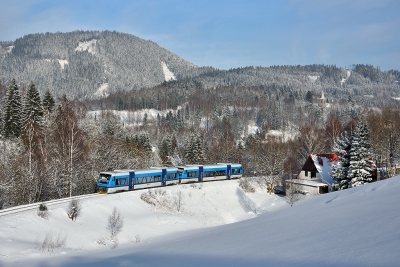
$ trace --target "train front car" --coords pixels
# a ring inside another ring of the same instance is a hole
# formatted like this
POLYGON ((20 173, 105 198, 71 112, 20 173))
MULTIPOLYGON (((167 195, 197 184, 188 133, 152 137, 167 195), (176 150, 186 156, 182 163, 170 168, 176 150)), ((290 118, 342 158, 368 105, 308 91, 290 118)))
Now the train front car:
POLYGON ((129 172, 127 171, 113 171, 111 172, 104 172, 100 173, 98 178, 97 181, 97 192, 102 193, 114 193, 124 191, 128 191, 129 189, 129 172))
POLYGON ((113 174, 110 172, 104 172, 100 173, 97 179, 97 192, 100 193, 108 193, 109 184, 112 176, 113 174))

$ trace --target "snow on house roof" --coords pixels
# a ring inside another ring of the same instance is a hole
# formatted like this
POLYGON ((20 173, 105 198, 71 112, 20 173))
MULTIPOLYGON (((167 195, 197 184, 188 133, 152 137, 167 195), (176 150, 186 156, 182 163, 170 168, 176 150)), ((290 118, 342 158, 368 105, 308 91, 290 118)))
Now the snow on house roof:
POLYGON ((332 164, 336 164, 338 161, 338 156, 335 154, 311 154, 310 156, 313 161, 315 166, 317 170, 320 174, 323 181, 330 185, 334 184, 335 182, 331 176, 332 172, 332 167, 331 169, 332 164))

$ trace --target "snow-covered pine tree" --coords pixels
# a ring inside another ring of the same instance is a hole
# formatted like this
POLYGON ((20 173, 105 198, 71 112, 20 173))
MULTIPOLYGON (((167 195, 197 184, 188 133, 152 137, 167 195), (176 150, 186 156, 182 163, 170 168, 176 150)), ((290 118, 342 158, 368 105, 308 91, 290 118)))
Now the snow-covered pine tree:
POLYGON ((333 150, 339 157, 339 162, 333 165, 332 166, 332 172, 331 177, 336 181, 338 190, 342 190, 350 187, 349 184, 350 181, 348 177, 348 170, 350 163, 350 152, 352 140, 352 136, 345 132, 339 137, 338 137, 334 145, 333 150))
POLYGON ((169 147, 170 147, 170 143, 169 136, 165 136, 160 143, 159 148, 159 155, 163 163, 165 161, 170 154, 169 147))
POLYGON ((188 137, 190 138, 186 140, 185 145, 185 158, 186 164, 192 164, 196 163, 195 160, 196 160, 195 157, 196 152, 195 151, 196 148, 194 147, 195 143, 195 136, 196 135, 192 134, 188 137))
POLYGON ((6 94, 6 98, 3 107, 4 107, 3 120, 3 127, 2 132, 5 137, 19 137, 21 130, 21 117, 22 109, 20 92, 15 79, 12 79, 6 94))
POLYGON ((28 90, 24 99, 24 103, 22 111, 22 125, 26 124, 28 120, 32 120, 34 124, 40 125, 42 122, 43 117, 43 113, 42 102, 38 91, 36 88, 35 84, 31 80, 28 90))
POLYGON ((197 136, 195 145, 197 154, 196 156, 196 160, 197 164, 204 164, 206 160, 206 158, 203 143, 202 145, 202 141, 200 137, 201 136, 197 136))
POLYGON ((373 162, 370 157, 369 148, 370 148, 369 135, 369 130, 367 125, 364 120, 360 120, 353 134, 351 150, 350 151, 350 162, 348 175, 350 182, 351 187, 355 187, 372 181, 372 177, 371 173, 373 164, 373 162))
POLYGON ((175 134, 174 134, 171 139, 171 150, 173 154, 175 154, 177 149, 178 149, 178 144, 175 134))
POLYGON ((177 130, 182 129, 184 125, 182 115, 180 110, 177 111, 176 120, 176 128, 177 130))
POLYGON ((139 136, 139 143, 140 147, 142 147, 146 153, 151 153, 152 151, 152 147, 151 147, 149 134, 146 132, 141 132, 139 136))
POLYGON ((52 95, 48 89, 45 93, 42 103, 43 103, 43 107, 46 118, 48 119, 50 114, 54 111, 55 103, 55 101, 52 95))

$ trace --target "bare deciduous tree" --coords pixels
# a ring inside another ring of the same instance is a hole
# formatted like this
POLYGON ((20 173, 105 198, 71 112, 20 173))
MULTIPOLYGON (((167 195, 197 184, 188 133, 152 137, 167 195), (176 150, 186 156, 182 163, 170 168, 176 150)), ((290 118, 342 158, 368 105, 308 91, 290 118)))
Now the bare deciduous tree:
POLYGON ((286 202, 292 206, 301 199, 302 196, 301 191, 301 185, 295 182, 295 179, 292 179, 292 177, 287 181, 286 182, 286 202))
POLYGON ((310 154, 315 153, 324 153, 326 149, 326 144, 327 140, 324 129, 319 129, 315 124, 311 123, 303 126, 300 130, 300 134, 298 142, 299 142, 299 154, 303 159, 303 163, 307 159, 310 154))
POLYGON ((177 210, 179 213, 182 209, 183 204, 184 206, 184 196, 182 191, 180 190, 179 190, 175 193, 174 198, 174 203, 177 210))
POLYGON ((110 215, 108 220, 108 224, 106 228, 109 231, 110 237, 109 239, 112 241, 116 241, 116 235, 122 230, 124 222, 123 221, 123 217, 115 207, 114 208, 111 215, 110 215))
POLYGON ((67 211, 68 216, 72 221, 76 221, 76 218, 81 215, 82 208, 81 201, 77 199, 74 199, 70 201, 68 206, 67 211))

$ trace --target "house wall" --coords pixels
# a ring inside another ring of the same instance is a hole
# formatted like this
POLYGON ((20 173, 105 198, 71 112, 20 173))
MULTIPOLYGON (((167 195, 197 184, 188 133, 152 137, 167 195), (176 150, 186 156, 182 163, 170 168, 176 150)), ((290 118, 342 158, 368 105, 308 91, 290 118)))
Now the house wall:
POLYGON ((316 174, 315 177, 310 177, 312 176, 311 171, 308 171, 302 170, 298 176, 298 179, 309 180, 318 181, 322 181, 322 177, 321 177, 320 173, 316 172, 312 172, 316 174))
POLYGON ((319 193, 319 189, 318 187, 314 187, 305 185, 300 185, 302 192, 309 192, 310 195, 318 195, 319 193))
MULTIPOLYGON (((321 190, 320 189, 318 186, 312 186, 300 184, 295 184, 296 188, 297 186, 299 191, 304 193, 307 192, 311 195, 319 195, 321 190)), ((287 181, 287 186, 290 186, 291 184, 291 183, 287 181)))

